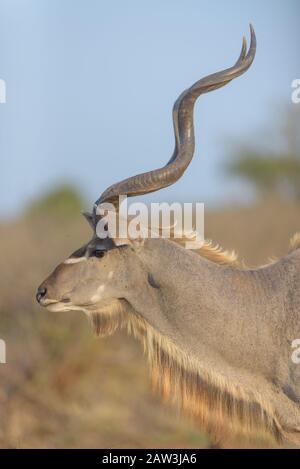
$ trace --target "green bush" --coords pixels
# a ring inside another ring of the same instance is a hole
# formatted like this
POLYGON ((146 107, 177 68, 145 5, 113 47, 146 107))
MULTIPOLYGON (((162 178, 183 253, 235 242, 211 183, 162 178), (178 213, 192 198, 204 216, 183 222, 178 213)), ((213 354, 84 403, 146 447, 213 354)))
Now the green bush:
POLYGON ((48 192, 41 197, 37 200, 32 203, 29 207, 29 214, 43 214, 52 215, 60 217, 70 217, 77 214, 82 210, 83 206, 83 201, 80 195, 77 190, 72 187, 68 185, 63 185, 58 187, 53 190, 48 192))

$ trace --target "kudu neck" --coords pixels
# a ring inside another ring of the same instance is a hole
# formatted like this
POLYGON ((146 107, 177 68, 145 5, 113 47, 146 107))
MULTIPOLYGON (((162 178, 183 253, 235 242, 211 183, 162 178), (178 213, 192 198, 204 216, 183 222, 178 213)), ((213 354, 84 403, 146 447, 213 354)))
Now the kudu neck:
POLYGON ((219 265, 179 246, 173 241, 148 239, 139 255, 145 269, 151 276, 158 288, 148 285, 146 294, 135 298, 133 306, 142 317, 161 334, 173 339, 181 348, 203 360, 210 354, 214 361, 219 357, 219 364, 223 359, 233 365, 256 368, 265 373, 270 364, 257 360, 256 345, 264 341, 272 342, 270 348, 276 347, 276 337, 271 341, 268 334, 268 325, 278 319, 282 313, 285 293, 281 290, 282 278, 284 278, 284 263, 257 270, 245 270, 232 266, 219 265), (260 328, 252 331, 258 315, 261 317, 260 328))

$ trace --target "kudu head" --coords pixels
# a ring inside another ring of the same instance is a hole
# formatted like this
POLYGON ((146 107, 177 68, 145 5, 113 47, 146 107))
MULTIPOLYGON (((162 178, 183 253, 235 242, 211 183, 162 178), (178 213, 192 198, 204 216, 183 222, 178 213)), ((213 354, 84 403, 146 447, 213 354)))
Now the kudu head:
POLYGON ((194 136, 193 113, 195 102, 200 95, 222 87, 248 70, 254 59, 256 48, 256 41, 254 29, 250 25, 251 35, 251 43, 248 53, 245 37, 240 55, 234 66, 201 79, 181 94, 175 103, 173 109, 173 122, 175 137, 175 147, 173 155, 164 167, 131 177, 115 184, 106 189, 95 203, 92 214, 84 214, 93 229, 93 237, 88 243, 75 252, 67 259, 56 267, 47 279, 42 283, 38 289, 36 297, 39 304, 46 307, 51 311, 65 311, 79 309, 88 312, 106 312, 124 304, 129 301, 129 292, 134 289, 148 274, 144 269, 143 263, 140 258, 140 247, 136 248, 135 240, 118 240, 110 238, 102 239, 98 238, 96 232, 96 226, 99 219, 97 208, 104 203, 111 203, 117 206, 120 195, 133 196, 145 194, 159 190, 173 184, 181 177, 193 158, 195 141, 194 136))

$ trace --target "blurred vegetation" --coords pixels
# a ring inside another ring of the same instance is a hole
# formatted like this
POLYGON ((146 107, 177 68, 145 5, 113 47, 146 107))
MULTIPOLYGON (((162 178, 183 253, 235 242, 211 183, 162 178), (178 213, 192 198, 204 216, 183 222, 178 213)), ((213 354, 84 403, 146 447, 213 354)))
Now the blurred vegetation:
POLYGON ((71 217, 75 215, 77 216, 83 208, 84 203, 83 199, 77 190, 73 187, 69 185, 63 185, 51 190, 46 193, 41 197, 30 205, 28 209, 29 214, 37 215, 42 213, 46 215, 49 215, 57 217, 71 217))
POLYGON ((226 165, 226 169, 229 174, 243 178, 253 186, 259 195, 275 194, 295 200, 300 201, 300 111, 294 106, 285 117, 285 123, 283 127, 275 130, 277 135, 271 137, 271 141, 267 142, 268 149, 261 148, 257 149, 251 144, 244 144, 237 146, 235 153, 235 158, 226 165), (269 147, 275 147, 270 152, 269 147))

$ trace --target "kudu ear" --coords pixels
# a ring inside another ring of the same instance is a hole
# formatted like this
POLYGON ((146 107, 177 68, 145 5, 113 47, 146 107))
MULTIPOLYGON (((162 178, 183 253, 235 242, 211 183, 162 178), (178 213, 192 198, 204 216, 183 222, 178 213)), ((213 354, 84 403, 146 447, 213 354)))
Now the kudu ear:
POLYGON ((93 231, 95 231, 95 226, 93 214, 92 214, 88 212, 81 212, 82 214, 89 224, 93 231))

